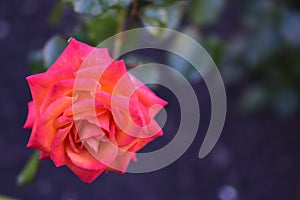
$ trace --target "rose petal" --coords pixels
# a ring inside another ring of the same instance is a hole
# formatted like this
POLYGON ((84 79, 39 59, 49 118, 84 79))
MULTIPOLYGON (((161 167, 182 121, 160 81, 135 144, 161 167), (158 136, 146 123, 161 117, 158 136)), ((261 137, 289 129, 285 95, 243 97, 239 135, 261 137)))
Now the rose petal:
POLYGON ((98 176, 106 170, 106 168, 101 169, 97 170, 89 170, 83 169, 69 162, 67 166, 80 178, 83 182, 90 183, 94 181, 98 176))
POLYGON ((51 145, 50 152, 50 156, 54 163, 56 167, 62 166, 67 164, 67 157, 65 147, 65 139, 66 137, 69 133, 72 126, 72 123, 70 123, 66 128, 58 130, 58 131, 51 145))
POLYGON ((136 143, 126 151, 135 152, 136 152, 140 150, 142 148, 147 144, 156 138, 163 135, 162 131, 153 136, 148 138, 137 139, 133 142, 136 143))
POLYGON ((112 59, 110 57, 107 49, 103 48, 96 48, 83 43, 78 41, 73 38, 71 38, 68 45, 59 57, 55 62, 49 69, 49 71, 51 71, 66 67, 71 65, 75 67, 76 71, 77 70, 81 67, 89 66, 93 66, 99 64, 106 65, 110 63, 112 59))
POLYGON ((54 101, 61 97, 66 96, 72 96, 72 90, 74 82, 74 79, 69 79, 65 80, 61 80, 53 84, 50 88, 42 103, 40 107, 40 113, 44 112, 45 109, 54 101))
POLYGON ((109 167, 109 170, 112 171, 120 173, 125 173, 128 166, 131 160, 135 157, 135 153, 129 152, 125 152, 120 155, 113 161, 109 167))
POLYGON ((73 98, 69 97, 60 97, 62 98, 58 99, 50 105, 49 106, 42 114, 38 120, 37 124, 36 131, 32 131, 28 145, 28 147, 38 148, 39 149, 46 152, 49 152, 51 144, 56 134, 57 130, 54 126, 54 122, 57 117, 61 114, 62 114, 64 110, 72 104, 73 98))
POLYGON ((72 103, 74 104, 64 111, 63 115, 68 116, 73 116, 74 120, 78 120, 82 119, 82 116, 91 115, 95 117, 98 115, 96 114, 101 114, 105 112, 109 107, 105 105, 101 102, 97 100, 93 99, 83 99, 85 100, 80 100, 72 103))
POLYGON ((80 68, 76 73, 76 78, 91 78, 97 80, 95 81, 99 81, 99 80, 106 68, 105 66, 101 65, 97 65, 95 66, 91 66, 83 68, 80 68))
MULTIPOLYGON (((75 126, 73 126, 71 130, 68 139, 69 137, 69 143, 73 151, 78 154, 81 153, 82 150, 84 146, 83 147, 83 143, 81 139, 79 138, 78 133, 78 132, 75 126)), ((80 122, 78 127, 80 128, 81 124, 80 122)))
POLYGON ((102 86, 101 91, 116 95, 123 95, 130 94, 133 89, 133 85, 130 78, 128 73, 127 72, 126 67, 123 60, 119 61, 116 61, 109 65, 105 70, 102 75, 100 79, 100 82, 102 86))
POLYGON ((91 170, 100 170, 106 168, 106 166, 93 157, 86 149, 84 149, 79 153, 75 153, 70 146, 70 145, 67 144, 66 147, 66 152, 71 162, 76 166, 82 169, 91 170))
POLYGON ((87 145, 96 153, 98 153, 99 146, 100 140, 98 140, 95 138, 90 138, 86 140, 85 143, 87 145))
POLYGON ((73 122, 73 118, 62 115, 62 116, 59 117, 55 119, 54 124, 54 128, 58 129, 63 128, 67 125, 71 123, 69 122, 73 122))
POLYGON ((50 154, 47 152, 40 151, 40 157, 39 158, 40 160, 45 159, 49 159, 50 158, 50 154))
POLYGON ((105 134, 101 128, 93 124, 89 123, 85 120, 84 120, 81 125, 79 130, 78 134, 82 141, 96 136, 105 136, 105 134))
POLYGON ((27 119, 23 127, 26 128, 30 129, 31 127, 32 129, 36 118, 36 113, 33 101, 30 102, 28 102, 28 114, 27 119))
POLYGON ((136 138, 132 136, 127 134, 124 132, 120 130, 118 131, 117 131, 115 136, 116 138, 116 142, 117 140, 118 145, 123 146, 124 146, 128 145, 134 141, 135 141, 136 138))
POLYGON ((118 147, 115 143, 111 141, 112 142, 101 142, 99 145, 99 147, 98 152, 95 152, 92 148, 85 144, 86 149, 87 149, 92 156, 100 162, 107 166, 110 165, 117 156, 118 154, 118 147))
POLYGON ((49 72, 49 71, 42 73, 29 76, 26 78, 28 82, 36 109, 38 109, 47 95, 52 85, 61 80, 71 79, 74 78, 74 69, 72 66, 68 67, 67 67, 49 72))
POLYGON ((153 113, 153 118, 161 109, 161 108, 167 105, 167 102, 164 100, 160 98, 153 92, 134 76, 130 75, 130 77, 132 81, 136 88, 136 91, 135 91, 138 96, 138 97, 141 102, 148 110, 156 104, 161 105, 161 106, 159 110, 157 106, 156 109, 152 111, 153 113))

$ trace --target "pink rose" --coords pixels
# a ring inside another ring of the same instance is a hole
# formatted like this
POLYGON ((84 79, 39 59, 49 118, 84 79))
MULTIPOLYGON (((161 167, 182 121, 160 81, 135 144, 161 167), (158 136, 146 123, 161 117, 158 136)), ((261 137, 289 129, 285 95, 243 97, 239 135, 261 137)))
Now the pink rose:
POLYGON ((95 48, 72 39, 62 54, 50 68, 44 73, 37 74, 27 77, 33 100, 28 103, 28 117, 24 127, 32 129, 31 135, 27 146, 39 150, 41 159, 50 158, 57 167, 67 165, 83 182, 91 182, 102 173, 108 171, 125 172, 130 161, 135 159, 135 153, 148 143, 157 137, 162 135, 161 129, 153 118, 167 102, 158 97, 136 78, 128 73, 123 61, 115 61, 110 58, 107 49, 95 48))

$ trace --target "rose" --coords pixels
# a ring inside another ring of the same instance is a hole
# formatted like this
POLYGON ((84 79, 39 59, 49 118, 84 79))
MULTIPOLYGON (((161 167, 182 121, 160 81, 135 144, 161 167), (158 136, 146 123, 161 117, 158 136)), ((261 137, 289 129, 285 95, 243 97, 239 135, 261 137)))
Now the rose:
POLYGON ((27 146, 40 150, 40 159, 51 159, 57 167, 67 165, 83 182, 91 182, 102 173, 108 171, 125 172, 130 161, 135 159, 135 153, 148 143, 162 134, 161 129, 154 119, 159 110, 168 103, 158 97, 136 78, 128 73, 123 61, 115 61, 110 58, 107 49, 95 48, 72 39, 62 54, 46 72, 27 77, 33 100, 28 103, 28 116, 23 128, 31 128, 32 132, 27 146))

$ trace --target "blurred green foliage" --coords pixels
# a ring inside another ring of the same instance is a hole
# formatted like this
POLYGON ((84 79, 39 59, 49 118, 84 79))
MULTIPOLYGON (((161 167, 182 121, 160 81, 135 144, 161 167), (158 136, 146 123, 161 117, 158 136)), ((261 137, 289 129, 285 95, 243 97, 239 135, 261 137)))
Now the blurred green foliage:
POLYGON ((242 74, 236 83, 242 82, 247 86, 241 96, 240 107, 243 111, 271 111, 279 117, 290 117, 296 115, 299 110, 300 72, 300 59, 299 55, 300 49, 300 12, 289 9, 285 3, 278 4, 273 1, 260 1, 256 0, 250 2, 245 9, 242 20, 244 25, 244 30, 247 34, 241 35, 235 40, 229 41, 233 44, 228 44, 229 48, 237 44, 239 51, 232 51, 228 50, 225 56, 230 59, 226 59, 227 66, 231 71, 236 70, 240 71, 242 74))
POLYGON ((39 151, 35 151, 25 165, 19 174, 17 178, 17 184, 20 186, 24 186, 29 184, 33 182, 34 180, 39 167, 39 155, 40 155, 39 151))
POLYGON ((69 3, 73 7, 74 11, 80 14, 94 15, 95 16, 101 14, 102 14, 106 11, 112 8, 120 8, 129 6, 132 0, 64 0, 65 3, 69 3))
POLYGON ((204 26, 205 25, 209 25, 215 23, 218 19, 224 8, 226 2, 224 1, 226 0, 192 0, 190 4, 190 8, 188 13, 192 20, 199 24, 200 25, 204 26))
MULTIPOLYGON (((236 31, 234 27, 230 27, 231 37, 224 37, 223 31, 207 31, 223 23, 223 17, 227 20, 237 20, 235 19, 226 19, 226 9, 231 6, 232 2, 224 0, 189 0, 184 1, 174 0, 59 0, 48 20, 52 24, 59 23, 66 6, 71 6, 78 20, 73 32, 64 37, 58 36, 51 37, 43 48, 30 54, 30 65, 34 73, 45 71, 53 62, 64 48, 69 37, 73 37, 95 46, 107 38, 120 32, 131 28, 152 26, 163 27, 177 30, 190 36, 203 45, 219 67, 227 87, 238 87, 241 92, 239 96, 239 108, 246 113, 254 111, 271 111, 281 117, 287 117, 294 116, 299 111, 300 71, 300 59, 299 55, 300 45, 300 21, 299 2, 292 0, 287 1, 257 0, 250 0, 233 12, 238 12, 240 27, 236 31)), ((167 55, 167 62, 193 82, 202 79, 188 63, 174 55, 167 55)), ((193 56, 193 49, 179 41, 174 41, 174 48, 183 48, 193 56)), ((165 33, 149 30, 154 37, 166 37, 165 33)))
POLYGON ((1 195, 0 196, 0 200, 17 200, 14 198, 1 195))

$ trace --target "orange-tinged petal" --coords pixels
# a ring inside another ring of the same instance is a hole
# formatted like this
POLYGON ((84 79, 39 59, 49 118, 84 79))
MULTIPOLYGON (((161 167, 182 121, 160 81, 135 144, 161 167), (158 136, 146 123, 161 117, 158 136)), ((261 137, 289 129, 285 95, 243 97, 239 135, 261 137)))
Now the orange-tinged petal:
POLYGON ((87 149, 92 156, 100 162, 107 166, 109 165, 115 160, 118 155, 118 147, 113 140, 108 142, 101 142, 99 145, 98 151, 96 153, 93 148, 92 148, 87 144, 85 144, 86 149, 87 149))
POLYGON ((101 86, 101 91, 116 95, 123 95, 130 94, 133 89, 133 85, 130 78, 128 73, 127 72, 126 67, 123 60, 119 61, 116 61, 110 64, 105 70, 101 76, 100 81, 102 88, 101 86))
POLYGON ((70 125, 65 128, 58 130, 57 134, 56 135, 51 144, 50 152, 50 156, 54 163, 56 167, 62 166, 67 164, 67 158, 65 146, 65 140, 70 131, 71 127, 72 127, 72 123, 70 123, 70 125))
POLYGON ((79 120, 83 118, 81 117, 87 115, 91 114, 95 116, 96 118, 97 114, 101 114, 105 112, 109 107, 101 102, 97 100, 93 99, 82 99, 84 100, 79 100, 75 102, 73 102, 72 106, 65 110, 63 115, 68 116, 73 116, 74 120, 79 120))
POLYGON ((117 143, 121 146, 125 146, 128 145, 134 141, 135 141, 136 138, 130 135, 129 135, 122 131, 117 131, 115 135, 117 143))
POLYGON ((97 80, 95 81, 99 81, 100 78, 104 71, 105 71, 106 67, 107 66, 101 65, 92 66, 94 65, 83 68, 80 68, 76 73, 76 78, 91 78, 97 80))
POLYGON ((59 98, 65 96, 72 96, 72 90, 74 82, 74 79, 69 79, 65 80, 61 80, 55 83, 50 88, 42 103, 40 107, 40 113, 44 112, 45 109, 53 102, 59 98))
POLYGON ((51 87, 57 82, 61 80, 71 79, 74 78, 74 69, 71 65, 70 67, 67 67, 49 72, 49 71, 42 73, 29 76, 26 78, 28 82, 31 92, 34 104, 35 104, 36 108, 37 109, 38 109, 47 95, 51 87))
POLYGON ((64 110, 70 106, 72 102, 72 98, 70 97, 61 97, 52 103, 42 114, 38 120, 36 130, 34 134, 31 134, 31 138, 33 137, 34 139, 29 141, 28 146, 31 147, 39 147, 40 151, 41 150, 49 153, 51 144, 57 132, 57 130, 54 126, 54 122, 57 117, 61 114, 62 114, 64 110))
MULTIPOLYGON (((140 81, 135 77, 131 75, 131 77, 130 75, 132 81, 135 86, 136 90, 135 92, 138 96, 139 99, 144 106, 149 110, 152 106, 156 104, 161 105, 161 108, 167 105, 167 102, 159 97, 147 87, 140 81)), ((154 116, 158 113, 160 109, 157 109, 157 106, 155 111, 152 111, 154 116)))
POLYGON ((74 122, 73 119, 73 118, 66 116, 63 115, 59 116, 59 117, 55 119, 54 124, 54 128, 58 129, 63 128, 67 125, 71 123, 69 122, 74 122))
POLYGON ((106 168, 106 166, 93 157, 86 149, 81 149, 83 150, 79 153, 75 153, 71 147, 71 146, 67 144, 66 147, 66 152, 71 162, 76 166, 82 169, 91 170, 100 170, 106 168))

